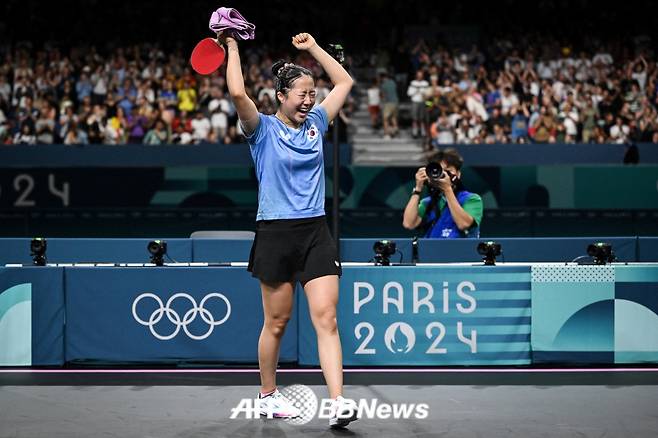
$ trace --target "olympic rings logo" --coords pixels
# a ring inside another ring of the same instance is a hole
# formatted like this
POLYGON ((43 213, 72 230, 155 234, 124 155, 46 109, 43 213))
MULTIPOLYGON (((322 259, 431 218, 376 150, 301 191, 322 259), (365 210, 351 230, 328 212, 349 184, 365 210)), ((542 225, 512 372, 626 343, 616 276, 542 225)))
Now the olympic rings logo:
POLYGON ((222 293, 209 293, 202 299, 198 306, 194 298, 188 294, 184 293, 177 293, 170 297, 165 305, 160 297, 152 293, 143 293, 136 298, 132 305, 132 313, 135 320, 140 324, 148 327, 154 337, 160 340, 169 340, 175 337, 179 333, 182 328, 186 335, 194 340, 202 340, 207 338, 212 334, 214 327, 222 324, 227 321, 231 313, 231 306, 229 301, 222 293), (223 300, 226 305, 226 313, 224 317, 219 320, 215 320, 211 312, 204 307, 208 300, 214 297, 223 300), (153 311, 147 320, 144 320, 139 317, 136 310, 138 304, 142 299, 153 298, 160 307, 153 311), (200 315, 202 320, 209 325, 208 329, 204 334, 198 335, 191 333, 188 329, 188 325, 196 319, 197 315, 200 315), (175 329, 170 335, 162 335, 156 332, 155 326, 164 316, 166 316, 169 321, 175 325, 175 329), (182 318, 176 311, 171 308, 172 303, 179 298, 187 299, 193 306, 187 311, 186 311, 182 318))

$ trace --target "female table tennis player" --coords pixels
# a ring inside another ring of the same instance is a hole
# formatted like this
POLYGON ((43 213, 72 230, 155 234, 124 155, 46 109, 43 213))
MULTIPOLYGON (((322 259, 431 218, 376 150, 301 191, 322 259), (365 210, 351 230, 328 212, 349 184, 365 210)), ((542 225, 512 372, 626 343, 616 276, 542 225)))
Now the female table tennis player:
POLYGON ((218 37, 227 47, 227 85, 250 147, 259 183, 259 192, 256 235, 251 251, 248 270, 260 281, 264 314, 264 322, 258 346, 261 387, 259 395, 262 415, 269 412, 278 417, 296 417, 301 412, 276 389, 276 373, 281 339, 292 311, 294 286, 298 280, 303 287, 308 300, 311 318, 317 335, 320 363, 332 402, 331 427, 343 427, 357 419, 356 403, 342 397, 343 383, 342 354, 336 319, 341 264, 325 218, 324 204, 325 194, 322 138, 330 123, 337 115, 353 85, 353 80, 340 64, 319 46, 309 33, 301 33, 291 37, 295 49, 307 51, 321 65, 335 86, 320 105, 314 107, 316 91, 312 73, 306 68, 281 61, 272 66, 278 109, 275 115, 262 115, 245 91, 237 40, 231 37, 218 37))

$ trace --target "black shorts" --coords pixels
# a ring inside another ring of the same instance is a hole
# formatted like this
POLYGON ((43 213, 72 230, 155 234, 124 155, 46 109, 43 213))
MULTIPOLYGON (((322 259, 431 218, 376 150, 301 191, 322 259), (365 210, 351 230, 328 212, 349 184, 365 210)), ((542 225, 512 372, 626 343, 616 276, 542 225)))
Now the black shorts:
POLYGON ((266 282, 278 282, 299 281, 303 283, 316 278, 328 275, 341 275, 342 271, 335 244, 328 227, 325 216, 297 219, 264 220, 257 222, 256 233, 249 258, 248 271, 255 277, 266 282))

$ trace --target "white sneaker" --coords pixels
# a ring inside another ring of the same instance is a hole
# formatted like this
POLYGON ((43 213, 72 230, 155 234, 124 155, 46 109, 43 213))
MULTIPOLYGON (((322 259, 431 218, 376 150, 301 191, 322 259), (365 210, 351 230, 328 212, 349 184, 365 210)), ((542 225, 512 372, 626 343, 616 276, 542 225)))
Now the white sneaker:
POLYGON ((332 407, 332 415, 329 420, 329 424, 331 428, 345 428, 349 423, 358 420, 358 408, 356 403, 350 399, 346 399, 339 395, 333 402, 332 407))
POLYGON ((277 389, 272 393, 264 397, 263 398, 259 392, 258 399, 259 401, 260 415, 276 418, 292 418, 301 416, 301 411, 297 408, 277 389))

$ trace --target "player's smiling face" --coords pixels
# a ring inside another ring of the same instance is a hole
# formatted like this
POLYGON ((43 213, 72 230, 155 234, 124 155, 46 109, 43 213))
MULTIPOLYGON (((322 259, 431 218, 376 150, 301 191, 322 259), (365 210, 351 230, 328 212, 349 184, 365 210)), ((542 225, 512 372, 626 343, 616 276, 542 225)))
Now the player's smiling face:
POLYGON ((279 98, 281 102, 280 110, 291 122, 298 126, 304 123, 309 112, 314 107, 316 96, 315 84, 312 77, 306 75, 302 75, 292 83, 292 88, 288 91, 287 95, 283 95, 283 93, 279 93, 279 98))

